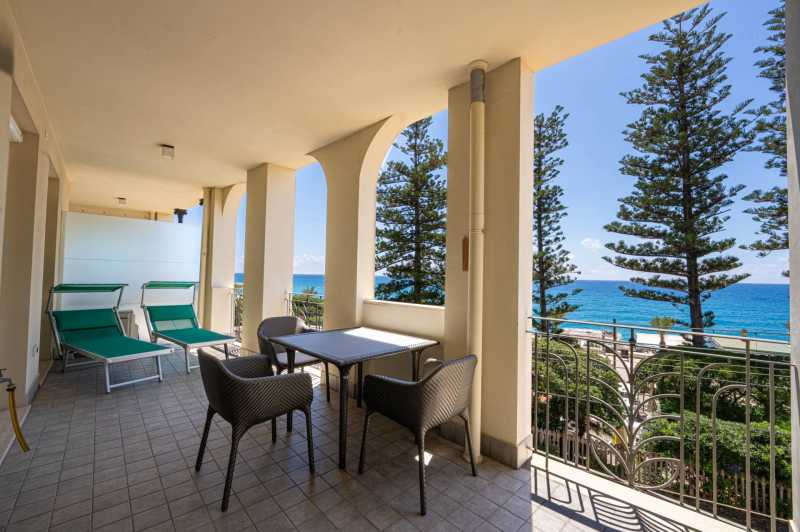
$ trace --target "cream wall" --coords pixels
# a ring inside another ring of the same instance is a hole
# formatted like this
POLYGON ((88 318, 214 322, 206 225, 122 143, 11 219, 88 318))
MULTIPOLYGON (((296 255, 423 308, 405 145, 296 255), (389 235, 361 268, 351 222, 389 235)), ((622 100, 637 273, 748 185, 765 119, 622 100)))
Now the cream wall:
POLYGON ((44 242, 48 176, 50 163, 46 155, 40 151, 39 135, 24 131, 24 142, 11 144, 9 152, 7 194, 10 199, 6 204, 3 250, 3 266, 0 281, 0 336, 3 340, 0 367, 6 367, 21 393, 20 401, 23 405, 31 400, 38 387, 38 372, 41 323, 41 299, 44 252, 44 242))
POLYGON ((396 115, 369 126, 345 138, 313 151, 311 155, 319 161, 326 177, 327 189, 325 277, 325 326, 330 329, 354 326, 361 323, 363 302, 374 297, 375 233, 375 200, 377 180, 381 165, 392 143, 406 125, 402 116, 396 115))
MULTIPOLYGON (((147 339, 147 329, 140 307, 141 285, 148 280, 182 280, 197 281, 199 274, 200 240, 200 227, 196 226, 68 212, 65 216, 64 235, 64 264, 63 281, 69 283, 127 283, 121 308, 134 310, 140 338, 147 339)), ((109 306, 117 302, 110 294, 62 295, 62 302, 65 308, 78 307, 109 306)), ((183 290, 148 291, 146 301, 152 303, 191 302, 191 291, 183 290)))
MULTIPOLYGON (((365 300, 362 307, 362 325, 375 328, 421 337, 434 339, 442 342, 445 337, 445 307, 373 300, 365 300)), ((394 356, 368 363, 365 368, 365 373, 386 374, 405 379, 411 379, 411 365, 409 356, 394 356)), ((438 346, 426 350, 422 357, 422 361, 429 357, 442 358, 442 348, 438 346)))

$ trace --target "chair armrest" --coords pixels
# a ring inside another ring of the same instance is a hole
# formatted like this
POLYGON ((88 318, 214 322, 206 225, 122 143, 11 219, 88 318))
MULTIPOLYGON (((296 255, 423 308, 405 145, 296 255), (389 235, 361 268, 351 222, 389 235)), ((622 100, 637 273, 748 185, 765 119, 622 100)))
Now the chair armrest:
POLYGON ((364 382, 364 400, 371 411, 378 412, 412 430, 417 430, 420 421, 421 389, 420 383, 416 382, 403 380, 385 376, 367 375, 364 382))
POLYGON ((234 406, 234 411, 237 418, 247 424, 260 422, 291 411, 308 407, 313 399, 313 391, 311 375, 302 373, 296 373, 256 378, 247 378, 233 377, 235 390, 231 391, 230 396, 234 406))

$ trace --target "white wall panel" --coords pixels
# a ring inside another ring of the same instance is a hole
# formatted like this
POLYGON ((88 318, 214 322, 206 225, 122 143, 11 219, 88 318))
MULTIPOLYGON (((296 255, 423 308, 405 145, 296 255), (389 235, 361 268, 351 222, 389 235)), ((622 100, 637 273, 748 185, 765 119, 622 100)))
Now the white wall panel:
MULTIPOLYGON (((146 328, 140 307, 140 286, 147 280, 199 280, 199 270, 201 230, 199 226, 69 212, 65 215, 64 283, 127 283, 121 308, 135 310, 141 338, 146 337, 146 328)), ((64 295, 60 303, 62 308, 93 307, 106 306, 116 301, 108 294, 88 294, 84 295, 64 295)), ((190 302, 191 296, 190 291, 166 291, 148 292, 148 302, 190 302)))

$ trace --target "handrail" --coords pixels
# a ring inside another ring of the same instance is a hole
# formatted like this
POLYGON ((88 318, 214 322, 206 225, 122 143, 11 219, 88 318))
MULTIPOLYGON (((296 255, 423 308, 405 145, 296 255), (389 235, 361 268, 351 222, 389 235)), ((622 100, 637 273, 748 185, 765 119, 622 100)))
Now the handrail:
MULTIPOLYGON (((616 323, 597 322, 582 320, 577 320, 562 318, 544 317, 533 315, 528 317, 529 320, 536 320, 559 323, 567 323, 611 328, 626 329, 632 329, 644 331, 657 332, 676 334, 684 334, 717 338, 740 340, 749 340, 754 342, 767 343, 782 345, 789 345, 788 341, 756 337, 733 335, 725 335, 716 333, 701 331, 694 331, 690 329, 670 329, 615 322, 616 323)), ((529 333, 537 332, 534 327, 528 330, 529 333)))

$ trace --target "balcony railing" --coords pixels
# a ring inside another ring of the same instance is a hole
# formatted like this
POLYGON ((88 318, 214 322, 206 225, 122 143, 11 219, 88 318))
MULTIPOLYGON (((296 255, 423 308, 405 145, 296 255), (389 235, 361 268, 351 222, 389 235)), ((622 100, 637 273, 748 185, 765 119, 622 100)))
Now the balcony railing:
POLYGON ((323 330, 324 299, 321 295, 314 293, 288 293, 286 301, 288 315, 295 316, 303 319, 307 326, 314 329, 319 330, 323 330))
POLYGON ((241 336, 243 323, 244 309, 244 290, 242 285, 238 285, 234 287, 232 294, 231 315, 231 322, 233 325, 233 333, 237 340, 241 341, 241 336))
POLYGON ((782 340, 713 334, 627 325, 534 318, 533 338, 533 444, 535 452, 619 482, 633 488, 673 499, 678 503, 752 529, 769 530, 785 529, 791 516, 791 378, 796 369, 791 366, 788 344, 782 340))
MULTIPOLYGON (((323 325, 324 297, 318 294, 300 293, 287 293, 285 302, 287 315, 299 317, 304 320, 307 326, 314 329, 321 330, 323 325)), ((237 339, 241 341, 241 334, 243 323, 244 295, 243 286, 239 285, 234 288, 232 294, 231 315, 231 322, 233 325, 233 332, 237 339)))

